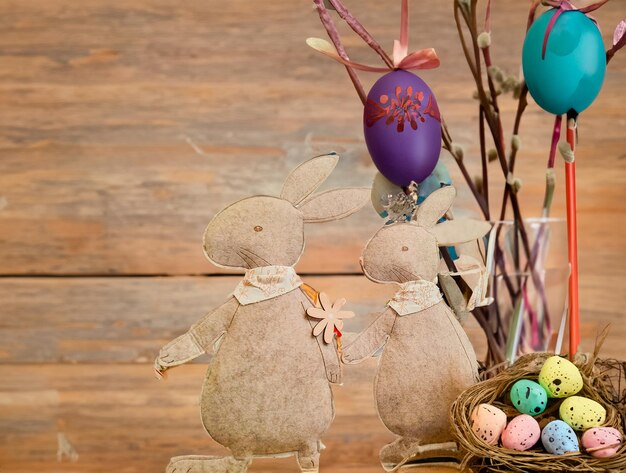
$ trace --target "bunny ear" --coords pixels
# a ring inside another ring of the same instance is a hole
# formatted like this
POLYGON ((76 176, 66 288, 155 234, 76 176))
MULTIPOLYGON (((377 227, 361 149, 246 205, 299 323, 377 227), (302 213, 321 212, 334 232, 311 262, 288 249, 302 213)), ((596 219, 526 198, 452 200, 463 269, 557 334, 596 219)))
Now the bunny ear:
POLYGON ((490 222, 470 219, 457 219, 445 221, 428 230, 436 237, 438 246, 450 246, 475 240, 482 237, 489 232, 492 226, 490 222))
POLYGON ((295 207, 299 204, 318 188, 328 177, 332 172, 337 164, 339 157, 336 153, 333 152, 313 158, 301 164, 292 171, 288 176, 285 181, 280 197, 291 202, 295 207))
POLYGON ((445 214, 451 206, 456 196, 456 191, 454 187, 450 186, 445 186, 431 193, 426 199, 418 208, 415 214, 415 221, 417 225, 428 228, 435 226, 437 223, 445 214))
POLYGON ((320 223, 340 219, 349 216, 362 208, 369 202, 371 189, 367 188, 342 188, 324 192, 313 197, 304 202, 299 208, 303 214, 305 223, 320 223))

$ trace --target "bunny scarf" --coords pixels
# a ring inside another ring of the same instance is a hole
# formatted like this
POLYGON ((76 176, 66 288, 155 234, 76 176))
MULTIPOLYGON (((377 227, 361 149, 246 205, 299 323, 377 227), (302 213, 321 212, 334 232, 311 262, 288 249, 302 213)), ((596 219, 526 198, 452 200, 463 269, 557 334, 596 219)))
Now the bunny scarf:
POLYGON ((251 269, 246 272, 243 279, 234 290, 233 295, 241 305, 246 305, 274 298, 283 295, 296 289, 302 285, 302 281, 292 266, 265 266, 251 269))
POLYGON ((443 299, 438 286, 434 283, 426 280, 416 280, 401 284, 399 290, 387 304, 399 315, 403 316, 419 312, 429 308, 441 302, 443 299))

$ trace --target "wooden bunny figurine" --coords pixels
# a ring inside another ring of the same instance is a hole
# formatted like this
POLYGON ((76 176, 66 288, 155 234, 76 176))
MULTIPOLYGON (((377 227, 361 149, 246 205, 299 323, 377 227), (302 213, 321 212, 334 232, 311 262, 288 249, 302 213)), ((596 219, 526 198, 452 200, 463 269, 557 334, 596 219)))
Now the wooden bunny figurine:
POLYGON ((477 361, 472 345, 450 309, 444 301, 436 284, 439 261, 439 248, 473 240, 486 234, 492 226, 487 222, 461 219, 437 223, 450 207, 456 195, 454 187, 444 187, 432 193, 418 208, 413 221, 388 225, 380 229, 365 246, 361 261, 365 275, 374 282, 400 284, 400 289, 388 304, 386 309, 370 326, 343 348, 342 360, 346 363, 357 363, 383 350, 375 381, 375 395, 379 416, 387 428, 399 437, 394 442, 382 448, 380 455, 382 464, 389 471, 432 446, 449 448, 451 439, 448 426, 449 408, 458 394, 477 380, 477 361))
POLYGON ((155 362, 157 373, 187 362, 205 353, 212 353, 201 396, 201 415, 205 429, 213 439, 230 450, 231 457, 189 456, 173 457, 167 468, 167 473, 244 473, 252 458, 296 455, 301 472, 318 472, 322 436, 335 416, 330 383, 340 383, 341 371, 334 337, 327 344, 323 334, 312 334, 317 321, 308 317, 305 311, 315 305, 317 293, 303 283, 293 268, 304 251, 304 223, 332 221, 349 216, 364 206, 369 200, 369 188, 352 188, 336 189, 309 197, 329 176, 337 164, 338 156, 334 153, 314 158, 300 165, 287 177, 280 197, 254 196, 235 203, 218 213, 207 226, 204 236, 204 250, 207 258, 219 267, 246 269, 246 275, 226 302, 202 318, 185 333, 162 348, 155 362))

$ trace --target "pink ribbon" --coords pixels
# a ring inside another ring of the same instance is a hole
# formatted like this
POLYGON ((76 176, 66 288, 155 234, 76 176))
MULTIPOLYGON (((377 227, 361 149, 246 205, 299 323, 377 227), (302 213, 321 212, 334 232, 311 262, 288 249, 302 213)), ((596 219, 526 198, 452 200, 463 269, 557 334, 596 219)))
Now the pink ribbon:
MULTIPOLYGON (((603 0, 589 5, 585 7, 579 8, 575 6, 568 0, 544 0, 542 3, 557 9, 547 26, 542 47, 542 59, 545 59, 545 57, 549 36, 556 22, 562 13, 566 11, 579 11, 586 14, 599 8, 610 0, 603 0)), ((595 22, 597 21, 588 15, 587 16, 595 22)))
POLYGON ((400 69, 405 70, 430 69, 436 68, 440 65, 440 61, 434 49, 430 48, 419 50, 408 54, 408 0, 402 0, 400 41, 394 39, 393 56, 393 68, 389 67, 377 67, 353 62, 343 58, 337 53, 335 48, 327 41, 319 38, 308 38, 307 43, 310 47, 340 63, 358 70, 370 72, 386 72, 390 70, 396 70, 400 69))

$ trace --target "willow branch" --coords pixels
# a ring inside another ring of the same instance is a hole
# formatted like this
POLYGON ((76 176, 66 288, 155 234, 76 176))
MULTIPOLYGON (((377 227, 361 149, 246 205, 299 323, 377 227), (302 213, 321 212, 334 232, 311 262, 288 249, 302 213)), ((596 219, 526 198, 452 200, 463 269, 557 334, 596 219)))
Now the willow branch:
MULTIPOLYGON (((324 4, 324 0, 313 0, 319 15, 321 21, 337 51, 337 52, 343 59, 348 60, 348 56, 342 43, 337 29, 324 4)), ((362 103, 366 104, 367 96, 363 87, 355 71, 351 67, 346 65, 345 68, 357 92, 362 103)))
POLYGON ((339 15, 350 27, 354 32, 364 40, 369 47, 370 47, 380 56, 387 66, 393 69, 394 65, 391 58, 380 45, 357 19, 353 16, 343 4, 341 0, 329 0, 330 3, 339 15))

